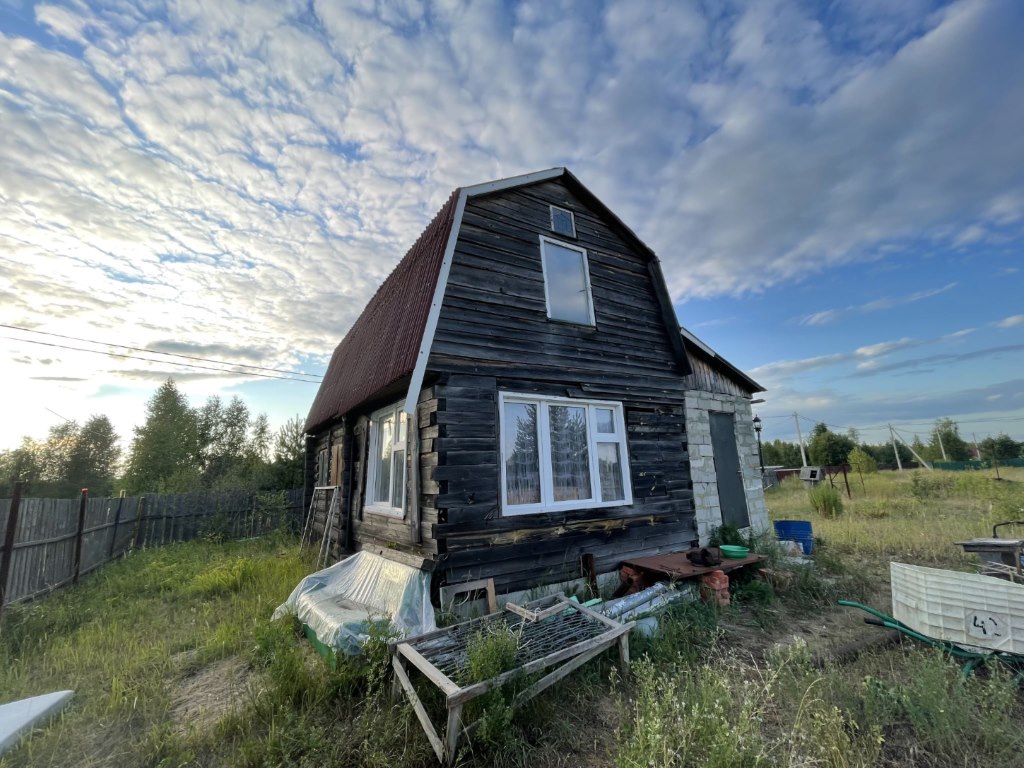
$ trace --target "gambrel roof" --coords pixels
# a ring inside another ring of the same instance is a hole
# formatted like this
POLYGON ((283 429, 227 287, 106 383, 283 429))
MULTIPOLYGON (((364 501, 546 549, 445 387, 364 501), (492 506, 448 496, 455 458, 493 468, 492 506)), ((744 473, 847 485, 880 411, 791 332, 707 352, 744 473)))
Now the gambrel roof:
POLYGON ((681 374, 690 372, 682 337, 670 331, 678 325, 656 255, 605 205, 564 167, 556 168, 457 189, 378 290, 334 352, 305 424, 305 432, 313 433, 407 379, 405 411, 413 414, 422 383, 467 198, 556 179, 560 179, 626 238, 637 245, 648 258, 655 288, 681 374))

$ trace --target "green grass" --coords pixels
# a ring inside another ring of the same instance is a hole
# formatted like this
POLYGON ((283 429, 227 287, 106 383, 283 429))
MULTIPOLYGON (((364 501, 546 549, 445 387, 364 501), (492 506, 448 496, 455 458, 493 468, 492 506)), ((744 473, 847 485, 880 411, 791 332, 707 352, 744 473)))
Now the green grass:
POLYGON ((214 661, 247 651, 275 608, 309 569, 290 539, 272 539, 241 544, 187 543, 137 553, 97 571, 76 588, 68 588, 37 602, 12 606, 6 611, 0 634, 0 698, 9 700, 61 689, 75 690, 74 700, 62 719, 5 758, 7 764, 131 765, 157 761, 167 745, 176 748, 171 719, 176 684, 214 661))
POLYGON ((997 482, 993 472, 948 472, 919 469, 901 473, 888 471, 864 475, 864 486, 854 473, 849 478, 853 499, 847 499, 841 476, 836 484, 843 490, 843 511, 834 516, 814 512, 808 493, 797 479, 788 479, 766 494, 770 517, 774 519, 799 519, 812 521, 815 537, 824 540, 829 548, 840 555, 887 561, 891 559, 924 565, 964 568, 974 560, 953 543, 968 538, 991 535, 992 525, 1007 520, 1024 519, 1024 469, 1000 469, 1003 480, 997 482))
MULTIPOLYGON (((989 532, 992 522, 1019 517, 1023 470, 1001 483, 979 473, 885 473, 852 479, 854 495, 833 518, 816 515, 799 483, 787 483, 767 495, 772 517, 810 519, 821 544, 813 567, 787 565, 765 540, 750 542, 770 554, 776 589, 754 579, 734 578, 733 605, 725 609, 699 604, 677 604, 663 617, 657 638, 633 638, 633 675, 621 678, 612 652, 585 666, 522 708, 509 720, 496 710, 492 739, 472 739, 457 759, 463 766, 762 766, 981 765, 1011 768, 1024 752, 1024 718, 1018 684, 996 669, 962 681, 959 668, 932 651, 909 644, 868 653, 839 664, 813 664, 812 649, 792 636, 800 630, 812 645, 840 596, 866 600, 876 593, 889 558, 961 568, 969 563, 952 541, 989 532)), ((436 759, 404 698, 392 703, 385 632, 376 631, 361 659, 340 658, 333 667, 316 654, 292 620, 270 622, 269 615, 313 565, 299 557, 294 539, 278 538, 242 543, 193 542, 134 554, 41 601, 12 607, 0 628, 0 697, 5 700, 66 688, 77 690, 73 704, 62 717, 0 761, 0 766, 292 766, 351 765, 405 768, 436 765, 436 759), (200 716, 182 714, 182 696, 202 700, 203 690, 222 707, 200 716), (222 672, 239 678, 235 688, 217 684, 222 672)), ((504 667, 510 648, 484 637, 477 662, 482 677, 504 667)), ((439 716, 444 704, 419 681, 427 708, 439 716)))

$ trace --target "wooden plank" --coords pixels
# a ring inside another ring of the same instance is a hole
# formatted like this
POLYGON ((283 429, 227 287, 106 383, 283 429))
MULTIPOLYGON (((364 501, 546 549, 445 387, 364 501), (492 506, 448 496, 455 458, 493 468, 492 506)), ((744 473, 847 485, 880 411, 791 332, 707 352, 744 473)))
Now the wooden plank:
POLYGON ((446 756, 449 763, 453 762, 456 756, 459 737, 461 729, 461 722, 462 704, 457 704, 448 708, 448 714, 445 746, 446 750, 446 756))
MULTIPOLYGON (((552 685, 561 680, 587 662, 598 656, 618 641, 610 639, 574 657, 558 668, 517 694, 512 703, 514 707, 520 706, 552 685)), ((622 637, 628 637, 628 632, 620 636, 620 642, 622 637)))
POLYGON ((462 689, 435 667, 414 648, 407 643, 399 643, 395 652, 402 655, 408 660, 449 697, 459 693, 462 689))
POLYGON ((463 703, 479 696, 493 688, 498 687, 516 675, 528 675, 606 643, 617 640, 620 635, 631 630, 635 623, 631 622, 607 631, 595 637, 567 647, 530 662, 516 669, 504 673, 494 678, 462 688, 448 696, 448 705, 463 703))
POLYGON ((395 676, 408 698, 439 761, 445 761, 445 746, 440 739, 407 674, 399 657, 396 655, 391 657, 395 676))

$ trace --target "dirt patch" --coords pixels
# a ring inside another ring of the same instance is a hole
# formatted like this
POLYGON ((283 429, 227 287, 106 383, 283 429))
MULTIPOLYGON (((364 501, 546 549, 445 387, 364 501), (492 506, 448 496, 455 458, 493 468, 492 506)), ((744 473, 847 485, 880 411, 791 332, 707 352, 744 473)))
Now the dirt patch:
POLYGON ((183 734, 190 730, 206 730, 239 705, 248 689, 249 670, 244 660, 236 656, 220 660, 202 668, 180 681, 172 697, 171 716, 178 732, 183 734))

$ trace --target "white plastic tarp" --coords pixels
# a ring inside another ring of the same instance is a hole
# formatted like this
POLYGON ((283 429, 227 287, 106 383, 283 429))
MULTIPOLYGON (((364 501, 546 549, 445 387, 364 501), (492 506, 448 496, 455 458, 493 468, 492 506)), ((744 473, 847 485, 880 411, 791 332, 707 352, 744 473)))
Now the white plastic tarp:
POLYGON ((368 637, 369 621, 388 619, 395 629, 407 637, 436 629, 433 608, 430 601, 430 574, 369 552, 359 552, 325 569, 305 577, 273 615, 274 620, 292 613, 313 631, 320 643, 348 654, 357 654, 368 637))

